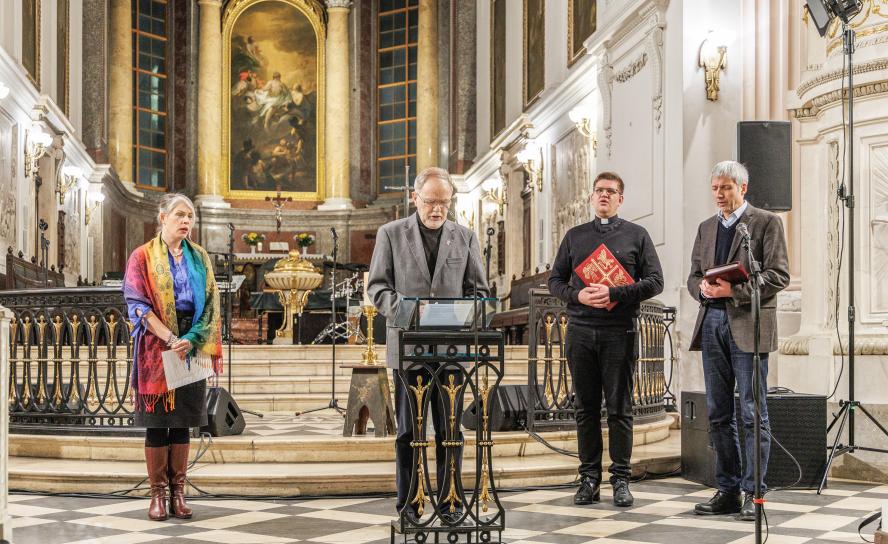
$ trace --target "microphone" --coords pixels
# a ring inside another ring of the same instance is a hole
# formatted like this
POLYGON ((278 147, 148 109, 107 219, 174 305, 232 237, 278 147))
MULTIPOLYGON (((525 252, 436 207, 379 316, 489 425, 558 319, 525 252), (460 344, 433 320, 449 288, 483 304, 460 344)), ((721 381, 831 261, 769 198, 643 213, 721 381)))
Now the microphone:
POLYGON ((749 233, 747 224, 742 222, 737 225, 737 231, 746 241, 750 240, 750 233, 749 233))
POLYGON ((338 239, 338 235, 337 235, 335 227, 331 227, 330 229, 332 236, 334 240, 338 239))

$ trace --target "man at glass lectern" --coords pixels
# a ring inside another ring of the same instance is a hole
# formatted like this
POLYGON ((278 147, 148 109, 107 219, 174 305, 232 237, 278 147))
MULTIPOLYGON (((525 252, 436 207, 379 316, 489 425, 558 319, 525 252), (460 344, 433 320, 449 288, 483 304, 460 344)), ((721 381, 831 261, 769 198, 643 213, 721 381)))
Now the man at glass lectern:
POLYGON ((645 228, 616 216, 623 201, 624 182, 615 172, 602 172, 595 179, 591 196, 594 219, 569 229, 561 242, 549 279, 550 292, 566 303, 569 321, 565 348, 575 393, 580 485, 574 499, 575 504, 584 505, 599 502, 602 473, 602 448, 601 419, 602 393, 605 401, 609 434, 610 480, 613 487, 613 503, 621 508, 631 506, 635 500, 629 490, 630 464, 633 441, 633 381, 637 355, 637 342, 634 324, 641 302, 663 292, 663 278, 661 266, 653 243, 645 228))
MULTIPOLYGON (((397 508, 399 512, 406 507, 405 516, 417 519, 415 505, 411 504, 412 492, 410 485, 413 468, 413 424, 411 418, 409 385, 416 385, 419 371, 402 376, 398 370, 398 329, 393 324, 405 297, 461 298, 473 296, 486 297, 489 293, 477 238, 474 232, 447 219, 455 194, 455 188, 448 172, 442 168, 430 167, 420 172, 414 182, 413 200, 417 212, 407 217, 387 223, 378 230, 369 273, 368 293, 377 309, 387 320, 386 353, 387 365, 395 370, 395 408, 398 427, 396 442, 396 458, 397 508)), ((435 432, 438 488, 441 498, 448 493, 446 473, 446 448, 441 446, 446 430, 445 404, 437 388, 430 388, 430 404, 435 432)), ((457 520, 463 515, 458 511, 444 515, 457 520)), ((428 384, 431 377, 424 371, 423 383, 428 384)), ((461 432, 456 440, 463 441, 461 432)), ((461 451, 456 460, 460 463, 461 451)))

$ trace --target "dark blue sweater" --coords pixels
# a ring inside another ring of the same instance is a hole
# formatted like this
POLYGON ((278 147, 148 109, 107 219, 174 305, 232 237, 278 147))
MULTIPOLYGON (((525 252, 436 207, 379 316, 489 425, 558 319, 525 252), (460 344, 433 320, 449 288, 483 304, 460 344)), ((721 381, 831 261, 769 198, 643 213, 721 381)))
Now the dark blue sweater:
POLYGON ((625 327, 628 331, 633 325, 633 318, 637 316, 641 302, 663 292, 663 273, 653 242, 645 229, 639 225, 614 217, 606 224, 602 224, 599 218, 572 228, 566 233, 557 253, 549 279, 550 292, 567 303, 567 312, 570 317, 570 323, 596 327, 625 327), (574 271, 603 242, 636 283, 631 285, 610 288, 610 301, 619 303, 610 311, 605 308, 594 308, 581 304, 578 300, 578 294, 586 285, 574 271))

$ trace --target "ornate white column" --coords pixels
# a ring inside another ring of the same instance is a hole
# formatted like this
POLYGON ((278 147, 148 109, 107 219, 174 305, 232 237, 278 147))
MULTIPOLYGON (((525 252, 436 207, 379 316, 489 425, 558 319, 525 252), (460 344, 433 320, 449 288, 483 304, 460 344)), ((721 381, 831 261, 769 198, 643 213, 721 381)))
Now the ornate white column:
POLYGON ((221 159, 222 65, 221 0, 199 0, 199 55, 198 78, 198 151, 197 178, 198 194, 196 199, 199 205, 209 207, 229 207, 222 198, 221 159))
POLYGON ((417 67, 417 114, 416 163, 418 172, 429 166, 438 166, 439 160, 438 125, 438 63, 437 0, 419 0, 419 13, 417 67))
POLYGON ((349 142, 350 134, 349 107, 350 95, 349 72, 349 13, 351 4, 351 0, 326 0, 328 15, 326 61, 326 158, 325 202, 317 208, 323 210, 353 209, 353 204, 350 198, 349 177, 349 142))
POLYGON ((110 3, 109 39, 110 45, 109 88, 109 120, 108 124, 109 138, 108 144, 109 160, 122 182, 133 185, 133 119, 132 24, 132 7, 131 0, 116 0, 110 3))

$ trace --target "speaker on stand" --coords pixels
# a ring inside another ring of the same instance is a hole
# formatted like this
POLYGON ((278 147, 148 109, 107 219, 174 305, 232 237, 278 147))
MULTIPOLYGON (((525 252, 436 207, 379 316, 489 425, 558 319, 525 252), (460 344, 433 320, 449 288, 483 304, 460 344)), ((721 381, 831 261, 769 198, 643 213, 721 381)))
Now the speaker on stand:
POLYGON ((791 122, 779 121, 743 121, 737 123, 737 161, 743 164, 749 172, 749 181, 746 200, 756 207, 775 212, 791 211, 792 205, 791 149, 791 122))

